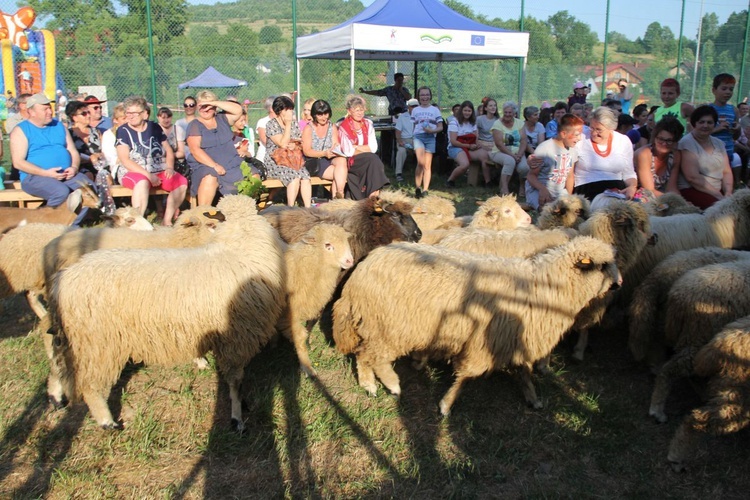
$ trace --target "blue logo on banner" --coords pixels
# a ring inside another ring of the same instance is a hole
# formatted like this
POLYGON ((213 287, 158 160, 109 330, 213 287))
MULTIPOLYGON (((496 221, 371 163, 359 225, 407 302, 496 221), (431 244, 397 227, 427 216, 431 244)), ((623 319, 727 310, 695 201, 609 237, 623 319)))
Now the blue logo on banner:
POLYGON ((471 45, 474 46, 484 46, 485 44, 485 36, 483 35, 472 35, 471 38, 471 45))

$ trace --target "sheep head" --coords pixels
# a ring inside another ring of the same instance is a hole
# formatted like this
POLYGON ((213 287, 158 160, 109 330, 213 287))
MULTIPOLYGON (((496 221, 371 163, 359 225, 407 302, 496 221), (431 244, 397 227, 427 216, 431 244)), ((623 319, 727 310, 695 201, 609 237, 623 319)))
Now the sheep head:
POLYGON ((347 270, 353 266, 354 260, 349 239, 351 234, 339 225, 322 223, 315 226, 306 233, 300 241, 303 244, 314 246, 321 246, 323 251, 324 259, 333 263, 343 270, 347 270))
POLYGON ((544 206, 537 224, 540 229, 549 229, 557 227, 563 227, 576 229, 586 220, 590 217, 590 203, 586 198, 580 195, 562 195, 551 203, 544 206))
POLYGON ((246 217, 257 215, 257 210, 255 200, 247 196, 241 195, 229 195, 222 198, 218 203, 216 208, 229 220, 239 220, 246 217))
POLYGON ((139 209, 134 207, 121 207, 116 210, 112 216, 102 214, 102 219, 109 222, 112 227, 122 228, 128 228, 133 230, 150 231, 154 230, 153 226, 141 215, 139 209))
POLYGON ((516 201, 514 194, 513 195, 497 196, 492 197, 479 207, 472 220, 470 227, 477 228, 483 228, 497 230, 507 230, 522 227, 527 227, 531 225, 531 218, 516 201))
POLYGON ((371 216, 381 218, 390 217, 390 220, 400 228, 400 234, 383 235, 391 239, 384 244, 394 241, 403 241, 418 242, 423 234, 411 214, 413 210, 413 206, 407 202, 399 201, 391 203, 384 201, 380 199, 370 198, 365 206, 372 204, 371 216))
POLYGON ((622 277, 616 263, 615 249, 610 245, 593 237, 581 236, 572 240, 569 244, 560 247, 549 252, 563 252, 567 254, 570 264, 584 274, 597 272, 602 274, 600 288, 598 295, 602 295, 611 289, 619 287, 622 283, 622 277))

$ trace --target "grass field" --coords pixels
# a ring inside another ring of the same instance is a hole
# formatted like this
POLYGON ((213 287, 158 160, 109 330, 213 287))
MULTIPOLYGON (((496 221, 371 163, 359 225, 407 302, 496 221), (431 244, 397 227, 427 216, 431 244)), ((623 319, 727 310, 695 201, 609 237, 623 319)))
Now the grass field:
MULTIPOLYGON (((592 335, 586 362, 574 365, 569 356, 573 343, 565 340, 552 357, 553 375, 535 377, 544 409, 528 409, 514 377, 503 371, 467 383, 449 418, 441 418, 436 405, 452 381, 451 365, 435 364, 416 372, 405 359, 396 364, 403 392, 399 401, 381 391, 374 399, 357 386, 354 362, 338 354, 317 326, 311 337, 311 357, 320 376, 316 381, 301 376, 292 347, 284 340, 264 351, 248 365, 243 392, 247 430, 243 436, 230 431, 228 388, 219 381, 213 366, 201 372, 191 365, 168 368, 129 365, 109 399, 114 412, 124 423, 125 430, 108 432, 98 428, 83 403, 55 412, 46 403, 45 382, 48 371, 40 335, 35 329, 35 318, 21 296, 0 303, 0 498, 496 498, 746 498, 750 489, 750 437, 747 432, 708 441, 687 473, 675 474, 666 461, 666 448, 683 414, 699 402, 690 383, 677 386, 668 402, 669 423, 656 424, 646 416, 653 378, 629 357, 622 321, 615 321, 592 335)), ((481 188, 440 191, 437 179, 432 194, 456 197, 462 214, 472 211, 475 199, 489 196, 493 191, 481 188)))

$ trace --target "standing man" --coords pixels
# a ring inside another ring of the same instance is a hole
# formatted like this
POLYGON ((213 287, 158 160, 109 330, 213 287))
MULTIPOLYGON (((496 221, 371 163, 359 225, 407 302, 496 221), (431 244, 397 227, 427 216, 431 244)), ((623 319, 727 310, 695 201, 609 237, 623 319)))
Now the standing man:
POLYGON ((633 95, 629 90, 627 81, 624 79, 620 79, 618 83, 619 93, 615 95, 615 99, 621 103, 621 113, 628 115, 633 95))
MULTIPOLYGON (((41 92, 29 97, 26 101, 29 118, 16 126, 10 135, 11 162, 21 173, 21 188, 27 193, 47 200, 47 206, 55 207, 65 203, 71 193, 79 188, 81 183, 92 185, 90 180, 85 175, 78 173, 80 158, 70 135, 62 123, 54 119, 49 99, 41 92)), ((79 223, 84 215, 82 211, 75 223, 79 223)))
POLYGON ((102 109, 102 104, 108 102, 105 100, 99 100, 96 96, 90 95, 83 100, 88 106, 90 126, 95 128, 101 132, 102 134, 113 127, 112 121, 109 117, 103 116, 102 109))
POLYGON ((370 95, 377 96, 385 96, 389 102, 388 114, 391 116, 395 116, 399 113, 395 110, 400 109, 402 110, 407 108, 406 101, 413 98, 407 88, 403 86, 404 81, 404 77, 403 73, 394 73, 394 85, 377 90, 366 90, 361 87, 359 88, 359 92, 370 95))
POLYGON ((397 149, 395 171, 397 182, 403 182, 403 168, 407 155, 407 150, 414 150, 413 135, 414 124, 411 118, 411 113, 419 104, 418 99, 409 99, 407 102, 408 110, 399 114, 395 124, 395 135, 397 143, 397 149))

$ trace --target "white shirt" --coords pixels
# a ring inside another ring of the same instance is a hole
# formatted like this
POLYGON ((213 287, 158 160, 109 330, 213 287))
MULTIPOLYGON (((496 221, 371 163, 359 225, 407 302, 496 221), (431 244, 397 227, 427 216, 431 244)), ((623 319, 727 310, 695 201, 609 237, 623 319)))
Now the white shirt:
POLYGON ((592 143, 590 139, 579 141, 576 147, 578 151, 578 161, 575 167, 575 186, 578 186, 600 181, 637 179, 634 168, 632 143, 628 137, 612 130, 612 145, 610 153, 604 158, 595 152, 593 148, 597 147, 602 154, 606 148, 592 143))
MULTIPOLYGON (((442 120, 442 116, 438 108, 434 106, 425 107, 419 106, 412 111, 411 115, 415 125, 414 128, 414 135, 426 133, 424 129, 428 128, 433 131, 442 120)), ((431 132, 430 133, 435 134, 435 132, 431 132)))
POLYGON ((401 139, 409 139, 413 137, 414 125, 412 121, 411 116, 408 111, 403 113, 399 114, 395 124, 395 129, 401 131, 401 139))

